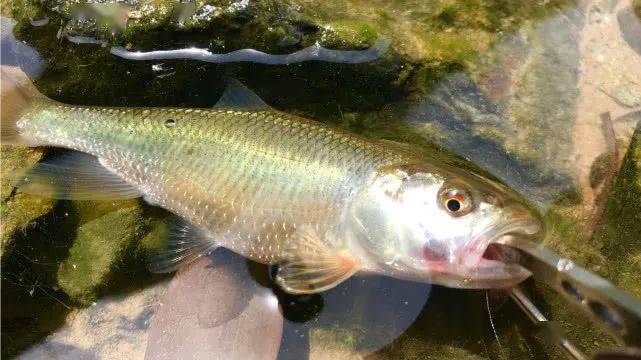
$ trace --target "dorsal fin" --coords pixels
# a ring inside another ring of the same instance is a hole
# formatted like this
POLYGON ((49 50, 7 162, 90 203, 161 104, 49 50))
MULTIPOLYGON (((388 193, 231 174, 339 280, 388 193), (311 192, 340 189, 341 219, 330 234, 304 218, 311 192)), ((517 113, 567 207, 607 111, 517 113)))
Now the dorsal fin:
POLYGON ((226 79, 227 86, 223 94, 219 100, 214 106, 215 109, 236 109, 259 110, 263 110, 271 108, 258 96, 239 81, 233 78, 228 77, 226 79))

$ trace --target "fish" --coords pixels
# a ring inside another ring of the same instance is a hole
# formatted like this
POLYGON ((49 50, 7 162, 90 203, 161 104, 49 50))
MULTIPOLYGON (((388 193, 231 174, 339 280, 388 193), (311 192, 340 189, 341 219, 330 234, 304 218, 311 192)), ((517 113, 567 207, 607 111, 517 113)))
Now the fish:
POLYGON ((19 69, 2 67, 2 144, 57 147, 73 150, 67 154, 42 162, 20 176, 19 190, 61 199, 93 200, 142 198, 149 203, 166 209, 175 216, 165 240, 165 248, 150 256, 149 267, 152 272, 171 272, 223 246, 255 262, 275 266, 274 282, 291 294, 308 294, 329 290, 355 274, 374 274, 458 288, 499 288, 513 286, 531 275, 524 267, 484 257, 488 246, 503 236, 536 236, 542 232, 542 223, 536 212, 516 193, 492 178, 411 150, 410 146, 385 140, 372 139, 271 108, 241 83, 232 79, 219 101, 212 108, 106 107, 64 104, 43 96, 19 69))

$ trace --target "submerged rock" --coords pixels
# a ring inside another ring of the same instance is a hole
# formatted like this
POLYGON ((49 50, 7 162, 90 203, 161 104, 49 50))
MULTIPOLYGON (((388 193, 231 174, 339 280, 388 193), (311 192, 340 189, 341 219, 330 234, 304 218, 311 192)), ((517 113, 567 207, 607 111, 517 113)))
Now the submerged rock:
POLYGON ((68 314, 64 325, 57 329, 39 343, 18 356, 22 360, 33 360, 46 358, 53 359, 143 359, 149 334, 150 319, 154 316, 159 306, 159 301, 167 286, 167 282, 161 282, 133 293, 108 296, 93 303, 89 307, 76 310, 68 314))
POLYGON ((81 224, 78 228, 73 244, 69 250, 69 256, 60 265, 58 269, 58 282, 61 289, 72 299, 86 305, 91 304, 114 276, 114 272, 123 271, 119 267, 128 250, 135 249, 144 234, 144 221, 141 217, 141 212, 138 207, 134 206, 109 212, 101 216, 81 224))
POLYGON ((320 120, 324 118, 337 119, 342 112, 378 109, 390 100, 398 99, 412 91, 427 91, 436 80, 455 70, 474 68, 479 54, 487 51, 503 32, 512 31, 525 22, 551 14, 567 4, 570 0, 556 0, 537 5, 511 1, 499 6, 490 1, 456 4, 446 1, 415 3, 411 11, 397 3, 382 3, 376 7, 356 1, 321 3, 303 0, 241 1, 222 0, 191 3, 179 3, 163 0, 142 0, 136 2, 111 4, 121 10, 100 10, 108 4, 88 4, 64 1, 59 5, 22 1, 13 1, 13 15, 19 21, 18 32, 20 38, 35 46, 49 62, 49 68, 40 83, 48 95, 69 102, 87 101, 87 93, 101 93, 101 97, 88 100, 100 104, 128 105, 138 104, 211 106, 220 90, 211 87, 211 80, 225 74, 240 78, 270 104, 282 110, 293 109, 320 120), (99 47, 89 44, 74 44, 66 40, 51 41, 49 35, 59 32, 62 37, 69 35, 125 47, 131 51, 165 50, 196 47, 207 49, 213 53, 226 53, 236 50, 250 48, 272 54, 288 54, 315 44, 331 49, 346 50, 361 50, 371 46, 381 37, 390 40, 390 49, 379 60, 358 66, 321 63, 309 63, 287 67, 265 67, 248 64, 229 65, 224 68, 198 63, 170 61, 165 64, 174 67, 173 75, 162 77, 152 71, 151 64, 124 62, 99 47), (38 8, 51 19, 48 25, 36 28, 27 23, 26 6, 38 8), (119 17, 123 13, 129 14, 126 22, 112 19, 111 23, 125 24, 113 35, 109 27, 100 27, 101 19, 119 17), (87 25, 87 29, 67 29, 70 23, 87 25), (69 69, 74 69, 69 77, 61 77, 69 69), (160 95, 172 92, 176 97, 168 97, 160 95), (79 23, 78 18, 94 20, 79 23))
POLYGON ((629 8, 621 9, 617 14, 617 19, 620 25, 621 32, 623 37, 631 48, 639 54, 641 55, 641 1, 634 0, 633 4, 636 2, 637 9, 629 8))
MULTIPOLYGON (((55 202, 55 200, 34 195, 31 195, 13 191, 16 180, 2 178, 1 190, 0 211, 2 219, 1 239, 0 248, 0 255, 4 254, 6 248, 10 243, 16 232, 25 233, 29 227, 35 226, 37 219, 52 210, 55 202)), ((39 149, 31 149, 19 147, 7 147, 3 146, 0 155, 0 166, 4 175, 19 173, 29 169, 42 158, 43 151, 39 149)))

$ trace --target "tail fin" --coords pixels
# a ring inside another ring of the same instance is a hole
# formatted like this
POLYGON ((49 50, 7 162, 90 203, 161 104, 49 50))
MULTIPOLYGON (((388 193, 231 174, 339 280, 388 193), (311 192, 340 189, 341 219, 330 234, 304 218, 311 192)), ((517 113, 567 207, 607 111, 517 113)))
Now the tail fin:
POLYGON ((5 145, 27 145, 27 142, 21 137, 18 122, 23 114, 30 109, 36 100, 46 99, 38 91, 26 74, 18 67, 2 65, 0 68, 0 90, 1 94, 0 101, 0 144, 5 145))

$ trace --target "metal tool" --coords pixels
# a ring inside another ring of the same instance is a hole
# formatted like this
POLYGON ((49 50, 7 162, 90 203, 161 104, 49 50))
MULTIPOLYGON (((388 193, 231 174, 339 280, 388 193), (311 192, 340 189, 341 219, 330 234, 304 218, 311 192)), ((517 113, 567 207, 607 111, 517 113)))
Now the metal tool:
MULTIPOLYGON (((531 271, 535 280, 544 283, 561 295, 562 298, 587 314, 593 322, 612 336, 622 348, 609 350, 596 355, 595 359, 641 359, 641 301, 633 297, 599 276, 575 264, 571 260, 560 257, 549 249, 523 238, 514 236, 505 236, 494 246, 498 246, 498 256, 502 261, 515 262, 531 271), (509 256, 515 253, 509 249, 516 250, 517 256, 509 256)), ((537 326, 542 330, 573 359, 589 359, 579 349, 566 339, 554 323, 549 321, 518 286, 509 290, 510 296, 537 326)))

